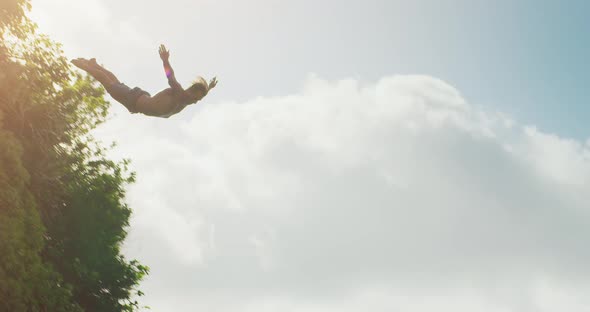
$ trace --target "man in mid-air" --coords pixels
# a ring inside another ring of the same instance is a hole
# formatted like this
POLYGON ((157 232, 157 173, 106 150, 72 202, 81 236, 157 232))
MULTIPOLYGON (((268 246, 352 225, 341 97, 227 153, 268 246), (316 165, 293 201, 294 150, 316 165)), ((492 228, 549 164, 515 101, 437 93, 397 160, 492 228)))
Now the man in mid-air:
POLYGON ((170 87, 161 91, 153 96, 147 92, 137 87, 132 89, 123 83, 121 83, 115 75, 97 63, 95 59, 87 59, 79 58, 71 61, 74 65, 89 73, 93 77, 101 83, 112 98, 124 105, 131 113, 142 113, 146 115, 167 118, 182 111, 186 106, 197 102, 206 96, 210 90, 216 86, 217 82, 215 77, 208 83, 200 76, 189 88, 185 89, 179 84, 175 77, 174 72, 169 62, 169 57, 170 53, 163 44, 159 48, 159 55, 162 60, 168 81, 170 87))

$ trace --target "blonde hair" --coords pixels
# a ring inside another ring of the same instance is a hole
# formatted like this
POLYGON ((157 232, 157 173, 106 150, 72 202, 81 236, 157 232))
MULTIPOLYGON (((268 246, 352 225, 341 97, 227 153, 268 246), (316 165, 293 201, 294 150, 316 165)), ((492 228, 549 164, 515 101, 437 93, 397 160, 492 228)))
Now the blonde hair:
POLYGON ((209 86, 207 82, 204 78, 199 76, 196 79, 193 83, 191 87, 189 87, 189 89, 202 91, 204 94, 205 95, 207 94, 209 90, 209 86))

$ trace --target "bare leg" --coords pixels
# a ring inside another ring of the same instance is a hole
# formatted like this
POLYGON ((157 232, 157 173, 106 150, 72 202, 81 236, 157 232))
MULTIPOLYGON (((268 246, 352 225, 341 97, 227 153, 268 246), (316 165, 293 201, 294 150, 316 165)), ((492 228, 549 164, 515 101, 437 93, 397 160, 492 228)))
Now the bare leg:
POLYGON ((118 79, 112 77, 93 65, 89 61, 82 59, 76 59, 71 62, 76 66, 89 73, 93 77, 97 80, 106 88, 108 88, 115 83, 118 83, 118 79))
POLYGON ((120 82, 116 76, 111 72, 102 66, 97 63, 95 58, 91 58, 93 59, 90 59, 89 64, 94 67, 98 70, 102 71, 105 75, 109 76, 111 80, 117 83, 121 83, 120 82))
POLYGON ((135 103, 130 102, 129 96, 133 94, 131 89, 124 85, 117 85, 121 83, 114 74, 103 67, 97 64, 95 59, 88 60, 81 58, 70 61, 76 66, 85 71, 101 83, 112 98, 124 106, 132 113, 140 112, 137 107, 137 103, 139 99, 135 100, 135 103))

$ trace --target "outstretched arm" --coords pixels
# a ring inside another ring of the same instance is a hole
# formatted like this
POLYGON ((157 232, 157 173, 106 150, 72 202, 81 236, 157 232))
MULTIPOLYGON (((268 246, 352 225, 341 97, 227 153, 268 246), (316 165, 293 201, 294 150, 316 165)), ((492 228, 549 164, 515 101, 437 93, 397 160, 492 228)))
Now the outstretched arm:
POLYGON ((162 44, 159 48, 159 53, 161 60, 162 58, 164 68, 170 87, 177 90, 184 90, 182 87, 175 78, 174 71, 171 66, 169 62, 169 59, 170 51, 166 49, 166 47, 162 44))
POLYGON ((218 81, 216 77, 213 77, 208 84, 208 91, 210 91, 212 89, 216 86, 218 81))

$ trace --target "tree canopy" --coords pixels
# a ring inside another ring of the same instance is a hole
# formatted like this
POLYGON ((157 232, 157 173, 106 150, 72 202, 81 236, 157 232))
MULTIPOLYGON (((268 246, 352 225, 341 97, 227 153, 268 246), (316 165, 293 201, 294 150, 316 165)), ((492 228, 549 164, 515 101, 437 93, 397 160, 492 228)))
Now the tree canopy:
POLYGON ((30 8, 29 0, 1 0, 0 5, 0 311, 133 311, 139 309, 139 303, 135 299, 142 293, 136 288, 149 269, 134 260, 128 261, 121 253, 120 247, 126 236, 131 209, 125 204, 125 187, 135 179, 127 168, 127 162, 114 162, 106 157, 104 147, 92 138, 91 131, 106 120, 109 104, 104 97, 104 90, 91 79, 72 70, 59 45, 40 33, 34 23, 27 18, 26 13, 30 8))

